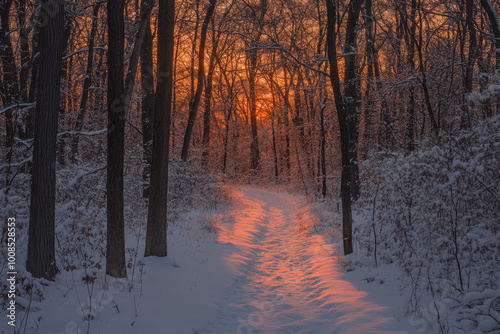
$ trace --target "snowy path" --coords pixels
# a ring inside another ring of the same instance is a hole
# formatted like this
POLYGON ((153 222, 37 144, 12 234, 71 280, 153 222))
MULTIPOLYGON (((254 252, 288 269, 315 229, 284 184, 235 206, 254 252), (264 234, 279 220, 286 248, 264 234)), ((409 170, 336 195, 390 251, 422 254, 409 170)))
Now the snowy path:
POLYGON ((220 313, 204 327, 199 329, 197 333, 322 333, 398 333, 392 330, 391 319, 382 307, 368 300, 365 292, 359 291, 350 282, 341 279, 342 273, 335 259, 333 248, 325 243, 321 236, 308 234, 305 230, 300 228, 300 222, 296 215, 296 201, 293 196, 246 188, 244 192, 244 207, 235 218, 235 223, 230 230, 224 229, 218 241, 234 247, 234 251, 228 260, 236 280, 225 292, 218 304, 220 313))
MULTIPOLYGON (((143 260, 145 264, 141 274, 137 271, 134 279, 109 280, 107 289, 101 280, 91 289, 78 278, 83 272, 62 272, 55 283, 46 286, 48 299, 33 304, 27 324, 27 333, 86 333, 89 327, 91 333, 129 334, 144 333, 189 334, 296 334, 415 333, 401 314, 401 305, 406 304, 399 292, 388 284, 368 283, 366 277, 374 273, 359 270, 344 274, 336 250, 319 235, 310 235, 302 225, 310 225, 315 219, 299 208, 300 199, 287 194, 244 188, 242 192, 235 190, 235 196, 240 197, 242 205, 234 207, 231 216, 221 223, 222 230, 218 236, 201 228, 195 217, 181 228, 173 229, 169 237, 167 258, 150 257, 143 260), (92 304, 93 321, 89 324, 82 312, 87 309, 92 304), (349 282, 371 293, 360 291, 349 282), (400 322, 395 321, 395 316, 399 317, 400 322)), ((12 333, 6 322, 0 322, 0 333, 12 333)), ((137 246, 133 236, 129 236, 130 247, 137 246)), ((393 279, 394 274, 383 269, 385 276, 393 279)), ((25 319, 20 309, 19 318, 25 319)))

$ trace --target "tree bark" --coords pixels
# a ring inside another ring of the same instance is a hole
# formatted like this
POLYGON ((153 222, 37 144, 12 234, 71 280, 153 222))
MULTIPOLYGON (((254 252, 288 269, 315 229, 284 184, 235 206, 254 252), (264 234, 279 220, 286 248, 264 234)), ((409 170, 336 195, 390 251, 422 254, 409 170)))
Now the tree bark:
POLYGON ((342 94, 341 89, 336 47, 337 42, 336 19, 336 8, 334 0, 326 0, 328 21, 327 33, 328 51, 328 57, 330 64, 330 78, 333 89, 339 124, 341 143, 342 166, 341 181, 341 193, 343 228, 343 243, 345 255, 352 253, 352 214, 351 201, 353 196, 358 194, 356 182, 356 175, 357 163, 356 158, 351 155, 356 151, 357 129, 357 122, 356 109, 358 89, 359 89, 355 79, 356 73, 356 68, 355 47, 357 22, 361 8, 362 1, 356 0, 351 1, 348 10, 348 20, 346 28, 346 40, 344 53, 347 54, 346 59, 344 82, 345 90, 345 98, 342 94))
POLYGON ((124 142, 126 110, 124 98, 124 0, 107 0, 108 24, 108 91, 107 102, 108 110, 107 157, 107 245, 106 274, 115 277, 126 277, 125 254, 124 221, 123 174, 124 170, 124 142))
POLYGON ((157 62, 157 70, 159 74, 155 100, 153 131, 153 150, 151 174, 151 182, 149 198, 148 216, 145 251, 145 256, 157 256, 162 257, 167 256, 167 205, 168 183, 169 142, 170 134, 170 120, 172 103, 173 73, 174 36, 175 10, 175 0, 159 0, 157 62))
POLYGON ((56 149, 57 130, 60 98, 60 88, 63 42, 64 10, 64 0, 42 0, 42 12, 49 10, 54 14, 47 17, 45 24, 40 27, 39 58, 39 80, 35 114, 35 129, 33 159, 33 169, 31 191, 28 256, 26 266, 27 270, 35 277, 44 277, 48 279, 53 279, 56 273, 54 234, 55 230, 56 149))
POLYGON ((357 200, 360 194, 358 158, 357 155, 357 148, 359 132, 359 111, 360 89, 359 77, 357 61, 357 38, 358 20, 363 1, 361 0, 352 0, 349 5, 346 29, 345 45, 344 49, 345 59, 344 88, 344 103, 347 131, 349 140, 348 147, 349 151, 350 187, 351 195, 353 200, 357 200))

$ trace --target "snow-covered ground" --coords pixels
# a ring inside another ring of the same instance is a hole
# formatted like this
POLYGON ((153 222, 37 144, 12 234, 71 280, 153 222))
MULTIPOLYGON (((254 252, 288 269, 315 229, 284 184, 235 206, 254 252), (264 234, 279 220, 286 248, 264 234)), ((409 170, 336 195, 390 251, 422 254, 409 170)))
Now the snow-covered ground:
MULTIPOLYGON (((93 283, 82 281, 83 272, 79 270, 59 274, 55 283, 47 283, 43 288, 46 299, 41 302, 32 302, 29 313, 18 311, 18 320, 27 319, 26 333, 170 333, 174 334, 195 333, 418 333, 404 315, 405 298, 390 282, 392 272, 387 273, 389 282, 367 280, 366 271, 358 270, 346 274, 334 245, 328 244, 321 235, 311 235, 304 226, 313 217, 297 213, 302 199, 288 194, 250 188, 239 191, 235 189, 236 205, 225 218, 212 221, 221 230, 217 234, 198 229, 174 229, 169 236, 168 258, 138 258, 129 269, 129 279, 117 280, 98 275, 93 283)), ((0 326, 1 333, 13 333, 12 328, 3 320, 0 326)), ((134 243, 134 238, 128 237, 129 243, 134 243)), ((144 249, 141 241, 137 249, 144 249)))
MULTIPOLYGON (((235 217, 235 222, 231 229, 225 229, 219 238, 219 242, 228 245, 233 245, 235 252, 227 259, 231 273, 237 278, 224 292, 223 297, 216 303, 219 307, 218 315, 205 326, 199 328, 196 333, 398 333, 409 326, 396 321, 393 315, 402 299, 395 291, 381 291, 386 299, 379 298, 377 303, 374 298, 381 297, 380 293, 372 294, 358 289, 349 281, 345 279, 334 247, 326 243, 322 236, 309 234, 302 226, 303 220, 298 221, 296 212, 299 205, 299 198, 286 194, 246 188, 243 192, 245 206, 235 217)), ((378 288, 374 283, 374 291, 378 288)), ((359 278, 351 277, 354 281, 359 278)))

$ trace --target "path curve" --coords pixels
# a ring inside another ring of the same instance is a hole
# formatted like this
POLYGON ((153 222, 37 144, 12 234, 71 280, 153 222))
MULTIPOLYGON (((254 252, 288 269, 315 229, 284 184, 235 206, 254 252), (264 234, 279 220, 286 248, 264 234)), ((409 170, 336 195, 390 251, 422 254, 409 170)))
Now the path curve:
POLYGON ((234 216, 235 224, 230 228, 224 228, 217 242, 230 246, 231 252, 227 261, 236 279, 217 303, 219 310, 218 316, 209 322, 199 333, 235 334, 260 333, 278 334, 299 333, 305 334, 350 333, 398 333, 387 331, 387 324, 394 320, 380 315, 384 308, 370 301, 364 292, 357 290, 350 282, 343 280, 340 266, 336 261, 334 248, 324 242, 323 236, 311 235, 301 227, 297 214, 297 199, 290 195, 254 189, 244 189, 242 194, 243 208, 234 216))

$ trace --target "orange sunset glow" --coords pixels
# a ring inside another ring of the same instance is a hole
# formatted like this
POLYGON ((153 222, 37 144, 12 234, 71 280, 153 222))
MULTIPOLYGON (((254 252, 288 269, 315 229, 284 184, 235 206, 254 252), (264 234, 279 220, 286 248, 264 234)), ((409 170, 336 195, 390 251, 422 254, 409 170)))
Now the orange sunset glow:
POLYGON ((3 218, 0 236, 0 333, 115 334, 414 334, 500 334, 500 168, 500 0, 0 0, 0 214, 3 218))

